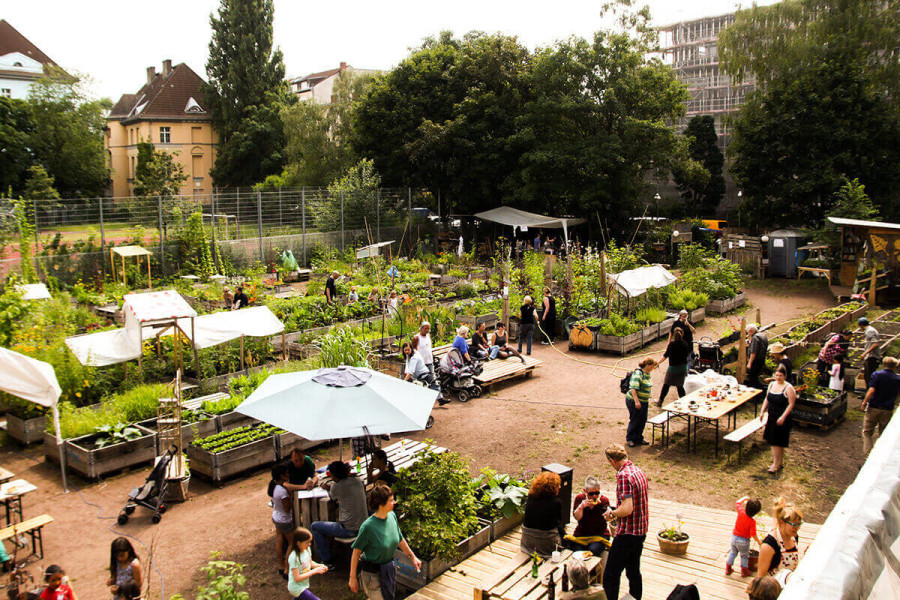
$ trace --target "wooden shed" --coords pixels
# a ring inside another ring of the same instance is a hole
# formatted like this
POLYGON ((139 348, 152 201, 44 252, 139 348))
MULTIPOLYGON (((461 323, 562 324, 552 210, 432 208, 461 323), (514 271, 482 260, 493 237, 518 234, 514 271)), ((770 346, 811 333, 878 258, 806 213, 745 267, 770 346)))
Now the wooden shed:
POLYGON ((838 285, 832 285, 832 291, 838 297, 848 297, 854 294, 865 294, 870 304, 877 304, 876 300, 895 302, 898 296, 897 285, 900 274, 900 224, 833 217, 828 217, 828 221, 840 229, 841 249, 841 259, 838 285))

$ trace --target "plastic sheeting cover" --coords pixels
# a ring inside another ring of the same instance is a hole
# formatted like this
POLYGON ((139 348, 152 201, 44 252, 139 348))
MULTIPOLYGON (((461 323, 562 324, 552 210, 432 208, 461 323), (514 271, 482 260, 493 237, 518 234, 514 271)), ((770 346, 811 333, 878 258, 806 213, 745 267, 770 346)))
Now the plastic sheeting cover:
POLYGON ((50 364, 29 357, 4 348, 0 348, 0 372, 4 373, 0 381, 0 390, 16 396, 47 407, 51 407, 57 403, 62 391, 53 368, 50 364))
POLYGON ((131 316, 136 322, 142 323, 165 320, 175 318, 196 317, 197 313, 182 297, 179 293, 173 290, 165 290, 163 291, 124 295, 124 311, 127 319, 131 316))
POLYGON ((503 206, 475 214, 476 218, 499 223, 505 225, 519 227, 562 228, 584 223, 586 219, 574 218, 563 218, 541 215, 524 211, 507 206, 503 206))
POLYGON ((898 553, 900 546, 900 411, 897 411, 878 440, 854 482, 847 489, 832 511, 779 598, 781 600, 807 600, 883 599, 900 598, 900 589, 897 584, 900 568, 898 553))
POLYGON ((70 337, 65 340, 66 344, 81 364, 88 366, 99 367, 115 364, 138 358, 140 354, 140 347, 135 345, 129 333, 124 329, 112 330, 70 337))
POLYGON ((638 296, 652 289, 667 287, 676 281, 676 277, 662 266, 658 264, 620 272, 609 276, 620 289, 630 296, 638 296))
POLYGON ((23 300, 32 300, 51 299, 51 295, 48 289, 44 283, 37 283, 35 284, 20 284, 15 286, 17 290, 21 292, 23 300))

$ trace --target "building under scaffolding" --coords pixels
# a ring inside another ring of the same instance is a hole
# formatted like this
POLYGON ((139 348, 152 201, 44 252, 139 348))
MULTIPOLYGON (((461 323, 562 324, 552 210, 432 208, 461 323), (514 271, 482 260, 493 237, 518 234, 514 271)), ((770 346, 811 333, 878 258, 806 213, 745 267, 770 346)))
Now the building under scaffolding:
POLYGON ((755 88, 755 82, 750 79, 738 84, 733 82, 730 77, 719 70, 719 59, 717 41, 719 33, 735 21, 735 12, 676 23, 658 28, 664 63, 671 65, 675 69, 677 78, 687 86, 690 97, 683 126, 694 116, 711 114, 715 119, 720 149, 725 150, 730 138, 729 125, 724 117, 736 111, 743 103, 747 94, 755 88))

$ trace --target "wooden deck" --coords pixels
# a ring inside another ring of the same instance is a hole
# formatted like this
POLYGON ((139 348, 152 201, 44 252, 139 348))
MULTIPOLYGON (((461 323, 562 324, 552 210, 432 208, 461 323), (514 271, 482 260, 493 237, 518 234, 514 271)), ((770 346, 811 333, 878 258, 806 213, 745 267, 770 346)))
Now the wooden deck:
MULTIPOLYGON (((741 578, 739 572, 728 577, 724 573, 724 559, 728 550, 735 517, 735 512, 651 499, 650 506, 650 532, 659 531, 663 526, 678 523, 676 515, 680 514, 684 523, 683 529, 692 536, 687 556, 681 557, 669 556, 661 553, 654 535, 648 535, 641 562, 645 600, 661 600, 667 597, 676 584, 696 584, 702 600, 746 600, 746 587, 750 578, 741 578)), ((475 587, 485 581, 519 554, 520 526, 505 536, 443 574, 431 583, 410 596, 410 600, 472 600, 475 587)), ((801 551, 805 552, 822 526, 804 523, 801 533, 801 551)), ((767 529, 759 528, 760 539, 771 525, 771 518, 767 516, 756 519, 767 529)), ((628 589, 627 580, 623 574, 620 594, 625 595, 628 589)), ((574 522, 569 525, 569 533, 574 529, 574 522)), ((614 494, 603 492, 613 498, 614 494)))
MULTIPOLYGON (((482 362, 483 372, 475 377, 475 381, 484 388, 496 383, 521 376, 530 377, 534 370, 542 365, 542 361, 529 356, 523 355, 525 362, 514 356, 504 359, 496 359, 482 362)), ((432 354, 435 359, 441 359, 453 346, 449 344, 434 348, 432 354)))

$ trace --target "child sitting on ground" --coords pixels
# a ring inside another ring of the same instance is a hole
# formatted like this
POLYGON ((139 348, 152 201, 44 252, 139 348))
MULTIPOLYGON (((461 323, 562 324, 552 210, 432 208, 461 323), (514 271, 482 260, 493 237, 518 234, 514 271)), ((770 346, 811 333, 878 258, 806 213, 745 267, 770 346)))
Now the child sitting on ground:
POLYGON ((750 537, 754 538, 758 546, 760 541, 757 534, 756 525, 753 517, 761 511, 761 504, 759 500, 746 496, 736 501, 735 508, 737 515, 735 526, 733 532, 730 550, 726 559, 726 575, 730 575, 733 571, 733 564, 738 552, 741 556, 741 577, 751 576, 749 565, 750 537))

